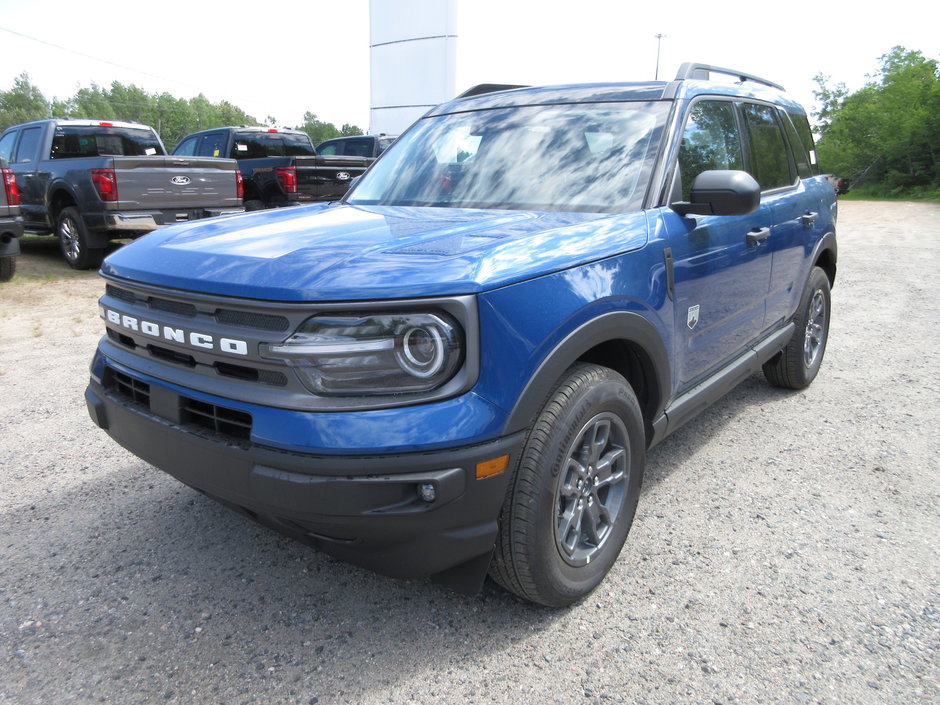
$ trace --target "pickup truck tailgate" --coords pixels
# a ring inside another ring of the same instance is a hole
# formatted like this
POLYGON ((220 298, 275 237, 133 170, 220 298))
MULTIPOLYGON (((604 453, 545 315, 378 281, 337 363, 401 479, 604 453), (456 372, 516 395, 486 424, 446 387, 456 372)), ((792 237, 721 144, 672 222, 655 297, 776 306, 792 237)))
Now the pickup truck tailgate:
POLYGON ((113 157, 113 165, 116 175, 119 201, 115 203, 116 209, 185 209, 208 208, 236 208, 242 205, 238 196, 236 178, 237 164, 235 160, 209 157, 186 157, 150 156, 146 157, 113 157))
POLYGON ((362 174, 373 160, 362 157, 330 156, 325 157, 319 156, 303 157, 299 156, 295 158, 299 197, 299 201, 322 200, 338 200, 346 193, 352 179, 362 174))

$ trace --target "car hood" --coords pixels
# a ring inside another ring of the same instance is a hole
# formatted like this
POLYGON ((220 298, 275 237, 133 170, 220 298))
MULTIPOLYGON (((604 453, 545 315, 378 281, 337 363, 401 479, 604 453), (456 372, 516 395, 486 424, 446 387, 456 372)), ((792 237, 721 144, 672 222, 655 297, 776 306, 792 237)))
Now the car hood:
POLYGON ((167 227, 156 231, 116 251, 103 262, 102 274, 157 286, 210 294, 279 301, 339 301, 472 294, 644 246, 648 235, 644 213, 621 215, 403 207, 372 207, 320 204, 235 215, 167 227))

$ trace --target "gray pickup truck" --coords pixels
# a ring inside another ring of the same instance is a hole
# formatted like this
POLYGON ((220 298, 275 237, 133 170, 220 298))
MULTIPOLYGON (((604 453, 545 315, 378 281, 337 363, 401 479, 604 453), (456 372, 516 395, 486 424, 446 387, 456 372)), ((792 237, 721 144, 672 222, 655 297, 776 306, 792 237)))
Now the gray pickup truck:
POLYGON ((0 282, 10 280, 15 272, 16 260, 19 250, 18 238, 22 235, 23 230, 22 219, 20 215, 20 197, 15 176, 4 159, 0 156, 0 180, 2 184, 0 188, 0 282))
POLYGON ((235 161, 227 159, 168 156, 158 134, 148 125, 113 121, 49 119, 12 126, 0 135, 0 155, 9 162, 19 185, 25 230, 58 237, 65 260, 75 269, 97 268, 111 239, 134 238, 167 224, 242 211, 242 180, 235 161))

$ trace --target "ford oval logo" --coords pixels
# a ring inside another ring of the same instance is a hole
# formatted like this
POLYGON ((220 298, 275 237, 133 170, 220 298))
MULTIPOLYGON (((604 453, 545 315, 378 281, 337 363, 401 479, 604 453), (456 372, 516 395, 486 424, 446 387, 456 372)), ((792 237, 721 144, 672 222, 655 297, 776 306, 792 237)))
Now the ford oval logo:
POLYGON ((350 179, 351 178, 349 173, 347 172, 339 172, 336 174, 336 178, 341 181, 346 181, 350 179))
POLYGON ((190 177, 181 175, 171 177, 171 183, 175 185, 185 186, 191 183, 190 177))

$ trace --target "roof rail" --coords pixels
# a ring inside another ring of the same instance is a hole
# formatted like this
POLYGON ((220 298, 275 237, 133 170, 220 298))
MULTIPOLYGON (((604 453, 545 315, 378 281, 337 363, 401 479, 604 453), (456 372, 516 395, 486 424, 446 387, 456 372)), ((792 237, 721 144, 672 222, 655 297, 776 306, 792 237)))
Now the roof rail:
POLYGON ((488 84, 479 84, 468 89, 456 97, 457 99, 470 97, 489 93, 520 88, 527 88, 528 86, 523 85, 501 84, 488 84))
POLYGON ((676 80, 698 79, 709 80, 711 73, 718 73, 738 78, 741 81, 751 81, 759 83, 778 90, 785 91, 784 87, 778 84, 754 75, 730 69, 705 64, 690 62, 686 62, 681 65, 676 76, 676 80))

